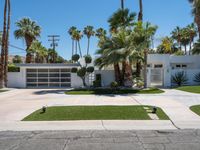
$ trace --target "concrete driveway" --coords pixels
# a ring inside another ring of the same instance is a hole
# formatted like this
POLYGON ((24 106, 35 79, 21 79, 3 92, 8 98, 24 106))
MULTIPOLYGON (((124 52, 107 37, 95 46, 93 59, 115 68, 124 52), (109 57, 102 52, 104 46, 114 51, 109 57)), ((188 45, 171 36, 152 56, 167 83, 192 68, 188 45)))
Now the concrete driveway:
MULTIPOLYGON (((116 129, 120 129, 121 125, 127 125, 127 129, 141 129, 156 129, 165 129, 173 129, 177 128, 184 129, 195 128, 200 128, 200 117, 195 114, 189 110, 189 106, 193 105, 200 104, 200 95, 183 92, 175 90, 164 90, 167 91, 163 94, 141 95, 126 95, 122 96, 118 95, 115 96, 111 95, 104 96, 92 95, 79 95, 81 96, 75 95, 73 96, 64 94, 64 90, 60 89, 16 89, 8 92, 0 93, 0 127, 3 129, 12 129, 13 126, 21 125, 20 119, 21 120, 28 115, 36 110, 40 109, 44 106, 65 106, 88 105, 149 105, 161 107, 170 118, 174 125, 169 121, 147 121, 139 122, 135 121, 123 122, 118 121, 114 127, 111 123, 115 121, 107 122, 108 121, 87 122, 87 126, 91 126, 91 128, 85 128, 87 129, 91 129, 99 127, 98 129, 110 129, 114 128, 116 129)), ((29 129, 28 127, 32 124, 32 126, 40 126, 40 122, 35 123, 24 123, 20 130, 29 129)), ((64 127, 60 129, 64 129, 73 129, 73 123, 68 123, 69 127, 66 127, 67 124, 62 122, 61 126, 64 127)), ((59 129, 55 127, 60 123, 55 123, 50 125, 46 129, 54 128, 59 129)), ((85 122, 81 122, 81 126, 78 122, 76 122, 77 128, 74 129, 80 129, 85 122)), ((47 122, 41 122, 45 125, 50 124, 47 122)))

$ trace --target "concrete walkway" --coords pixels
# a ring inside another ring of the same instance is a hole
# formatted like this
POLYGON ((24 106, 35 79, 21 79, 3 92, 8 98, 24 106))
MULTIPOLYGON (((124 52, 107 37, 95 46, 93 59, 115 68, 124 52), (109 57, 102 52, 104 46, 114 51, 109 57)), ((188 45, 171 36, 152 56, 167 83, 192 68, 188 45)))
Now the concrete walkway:
POLYGON ((167 91, 163 94, 144 95, 127 95, 122 96, 118 95, 114 96, 113 95, 101 96, 90 95, 80 96, 76 95, 72 96, 64 94, 64 90, 48 89, 16 89, 8 92, 0 93, 0 130, 4 131, 5 130, 36 130, 34 129, 40 130, 44 129, 71 130, 81 129, 85 130, 94 129, 98 130, 101 129, 108 130, 112 129, 116 130, 143 129, 150 129, 148 130, 157 129, 173 129, 177 128, 184 129, 188 129, 192 128, 196 129, 200 128, 200 117, 190 111, 189 106, 193 105, 200 104, 200 95, 184 92, 173 90, 164 90, 167 91), (86 121, 74 122, 21 122, 22 119, 31 113, 45 106, 77 106, 79 105, 96 105, 94 106, 103 105, 149 105, 161 107, 170 118, 174 125, 169 121, 88 121, 86 124, 86 121))

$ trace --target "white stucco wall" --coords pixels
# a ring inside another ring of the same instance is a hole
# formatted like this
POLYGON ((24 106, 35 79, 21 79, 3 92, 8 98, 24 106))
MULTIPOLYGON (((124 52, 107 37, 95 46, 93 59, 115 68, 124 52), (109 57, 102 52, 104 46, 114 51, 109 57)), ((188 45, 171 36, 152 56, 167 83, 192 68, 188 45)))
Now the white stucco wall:
POLYGON ((20 68, 20 72, 9 72, 8 75, 8 87, 11 88, 26 88, 26 70, 24 68, 20 68))
POLYGON ((115 81, 115 75, 113 70, 97 70, 96 69, 95 74, 101 74, 102 80, 102 86, 110 86, 110 83, 114 81, 115 81))

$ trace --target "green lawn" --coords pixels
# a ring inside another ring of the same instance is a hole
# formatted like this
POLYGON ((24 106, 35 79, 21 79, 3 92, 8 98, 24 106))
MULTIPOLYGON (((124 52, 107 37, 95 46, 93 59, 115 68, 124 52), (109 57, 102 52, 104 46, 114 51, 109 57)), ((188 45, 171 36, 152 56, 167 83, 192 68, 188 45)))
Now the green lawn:
POLYGON ((9 90, 1 90, 0 88, 0 93, 8 91, 9 90))
POLYGON ((118 89, 116 90, 110 89, 106 88, 108 89, 78 89, 67 91, 64 93, 71 95, 99 95, 114 94, 158 94, 163 93, 165 92, 161 90, 156 88, 152 88, 143 90, 129 89, 118 89))
POLYGON ((191 110, 200 116, 200 105, 198 105, 190 107, 191 110))
POLYGON ((187 92, 200 94, 200 86, 185 86, 176 88, 178 90, 179 90, 187 92))
MULTIPOLYGON (((31 114, 22 120, 25 121, 54 121, 75 120, 151 120, 143 106, 64 106, 60 107, 48 107, 46 113, 41 113, 41 109, 31 114)), ((169 119, 167 115, 159 108, 158 111, 158 117, 162 120, 167 120, 169 119)), ((152 107, 148 106, 150 109, 152 109, 152 107)))

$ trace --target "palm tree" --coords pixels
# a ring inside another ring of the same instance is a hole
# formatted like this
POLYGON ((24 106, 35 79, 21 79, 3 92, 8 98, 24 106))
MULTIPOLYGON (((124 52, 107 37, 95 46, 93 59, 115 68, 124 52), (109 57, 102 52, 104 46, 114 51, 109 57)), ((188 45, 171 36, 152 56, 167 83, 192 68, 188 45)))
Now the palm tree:
POLYGON ((83 35, 81 31, 79 30, 75 30, 72 34, 73 38, 74 38, 76 43, 75 44, 75 53, 76 55, 79 48, 79 52, 81 58, 82 57, 82 53, 80 43, 81 38, 82 40, 83 35))
POLYGON ((173 38, 167 36, 163 38, 162 39, 161 43, 157 48, 157 53, 162 54, 170 54, 175 53, 174 48, 174 42, 173 38))
POLYGON ((171 34, 173 39, 176 40, 179 45, 179 50, 182 50, 181 37, 182 39, 182 29, 181 28, 177 26, 172 32, 171 34))
POLYGON ((196 27, 194 23, 191 24, 186 27, 188 32, 190 33, 188 33, 190 38, 190 44, 189 42, 190 48, 189 53, 190 55, 192 50, 192 46, 194 43, 194 39, 197 35, 197 31, 196 27))
POLYGON ((95 28, 92 26, 87 26, 86 28, 85 26, 83 33, 87 36, 88 42, 87 51, 87 55, 89 55, 90 45, 90 38, 95 35, 95 31, 93 29, 95 28))
POLYGON ((129 9, 123 9, 125 10, 120 9, 116 11, 108 20, 109 25, 110 27, 110 31, 112 32, 116 32, 119 28, 123 27, 127 28, 125 27, 132 27, 134 25, 134 21, 135 19, 136 13, 130 13, 129 9))
POLYGON ((190 31, 189 33, 187 28, 183 28, 181 32, 181 41, 180 41, 183 46, 184 46, 185 50, 185 56, 187 53, 187 45, 191 44, 190 43, 190 31))
POLYGON ((193 9, 192 7, 192 13, 194 17, 194 19, 198 27, 199 38, 200 40, 200 0, 188 0, 192 5, 193 9))
POLYGON ((96 32, 95 36, 99 38, 100 39, 101 38, 105 38, 107 33, 107 31, 102 28, 98 28, 96 31, 96 32))
POLYGON ((46 62, 51 63, 55 63, 58 56, 57 52, 53 49, 49 49, 48 52, 48 56, 47 60, 49 60, 46 62))
POLYGON ((46 48, 42 45, 42 43, 36 40, 35 41, 34 40, 28 50, 33 54, 34 54, 34 62, 37 63, 46 63, 47 58, 48 54, 48 52, 46 48))
POLYGON ((1 63, 0 70, 0 88, 3 88, 7 86, 7 73, 8 57, 8 49, 9 39, 10 23, 10 12, 11 14, 10 0, 5 0, 4 11, 4 17, 3 32, 1 44, 2 44, 1 47, 1 61, 0 65, 1 63))
POLYGON ((139 12, 138 17, 138 21, 143 21, 143 4, 142 0, 139 0, 140 11, 139 12))
POLYGON ((2 39, 3 33, 4 32, 0 31, 0 47, 2 44, 2 39))
POLYGON ((27 47, 26 49, 27 53, 26 58, 26 63, 31 63, 32 54, 28 51, 30 46, 31 46, 32 42, 37 39, 38 36, 39 38, 41 31, 40 25, 39 27, 36 22, 31 20, 32 19, 27 18, 24 18, 19 21, 15 23, 18 28, 14 33, 16 39, 24 39, 26 43, 26 47, 27 47))
POLYGON ((74 26, 73 26, 68 30, 68 34, 71 36, 72 42, 72 57, 74 54, 74 47, 75 45, 74 46, 75 42, 74 44, 75 40, 73 37, 73 32, 77 30, 78 29, 74 26))

